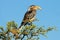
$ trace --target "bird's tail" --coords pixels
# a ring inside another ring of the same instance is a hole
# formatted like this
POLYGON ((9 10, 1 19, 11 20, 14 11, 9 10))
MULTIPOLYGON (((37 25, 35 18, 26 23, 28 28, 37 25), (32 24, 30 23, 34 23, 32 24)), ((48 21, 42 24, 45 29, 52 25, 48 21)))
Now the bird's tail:
POLYGON ((19 28, 20 28, 24 25, 20 25, 19 28))
POLYGON ((23 25, 25 24, 22 22, 18 29, 19 30, 21 30, 23 25))

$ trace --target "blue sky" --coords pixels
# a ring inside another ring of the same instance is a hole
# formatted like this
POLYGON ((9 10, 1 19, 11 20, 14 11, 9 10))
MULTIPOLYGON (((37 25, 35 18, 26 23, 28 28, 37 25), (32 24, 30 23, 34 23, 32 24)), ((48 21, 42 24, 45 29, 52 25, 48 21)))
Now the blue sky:
POLYGON ((4 26, 4 28, 6 28, 6 24, 9 20, 10 21, 14 20, 18 25, 19 26, 22 20, 25 13, 30 5, 38 5, 42 7, 42 8, 41 12, 39 9, 37 12, 36 19, 37 17, 39 21, 40 20, 39 22, 35 22, 36 25, 41 26, 46 26, 44 27, 51 26, 56 26, 58 30, 59 31, 52 31, 48 33, 48 38, 46 38, 42 36, 41 35, 41 40, 59 40, 60 38, 60 34, 59 36, 60 32, 60 0, 0 0, 0 26, 4 26))

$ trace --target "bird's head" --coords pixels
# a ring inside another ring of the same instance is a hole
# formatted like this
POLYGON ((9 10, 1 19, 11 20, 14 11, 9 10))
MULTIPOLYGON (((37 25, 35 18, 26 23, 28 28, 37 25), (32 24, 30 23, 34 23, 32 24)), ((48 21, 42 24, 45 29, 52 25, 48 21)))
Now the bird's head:
POLYGON ((31 5, 28 10, 36 10, 40 9, 41 11, 42 8, 38 6, 34 5, 31 5))

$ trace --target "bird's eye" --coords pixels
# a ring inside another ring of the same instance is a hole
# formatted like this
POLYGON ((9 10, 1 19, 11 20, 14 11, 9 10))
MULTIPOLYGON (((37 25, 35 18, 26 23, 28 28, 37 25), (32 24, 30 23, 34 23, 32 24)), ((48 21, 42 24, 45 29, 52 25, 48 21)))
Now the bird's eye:
POLYGON ((33 5, 32 7, 34 7, 33 5))

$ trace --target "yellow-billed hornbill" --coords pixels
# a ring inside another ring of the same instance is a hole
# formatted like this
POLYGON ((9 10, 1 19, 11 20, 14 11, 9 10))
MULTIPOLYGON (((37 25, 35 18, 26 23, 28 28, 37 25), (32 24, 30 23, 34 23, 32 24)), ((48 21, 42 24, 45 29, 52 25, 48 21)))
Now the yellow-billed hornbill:
POLYGON ((34 20, 35 14, 36 16, 36 11, 37 9, 41 9, 41 7, 35 5, 31 5, 25 14, 21 24, 19 28, 24 25, 25 26, 27 24, 29 24, 33 22, 30 20, 34 20))

